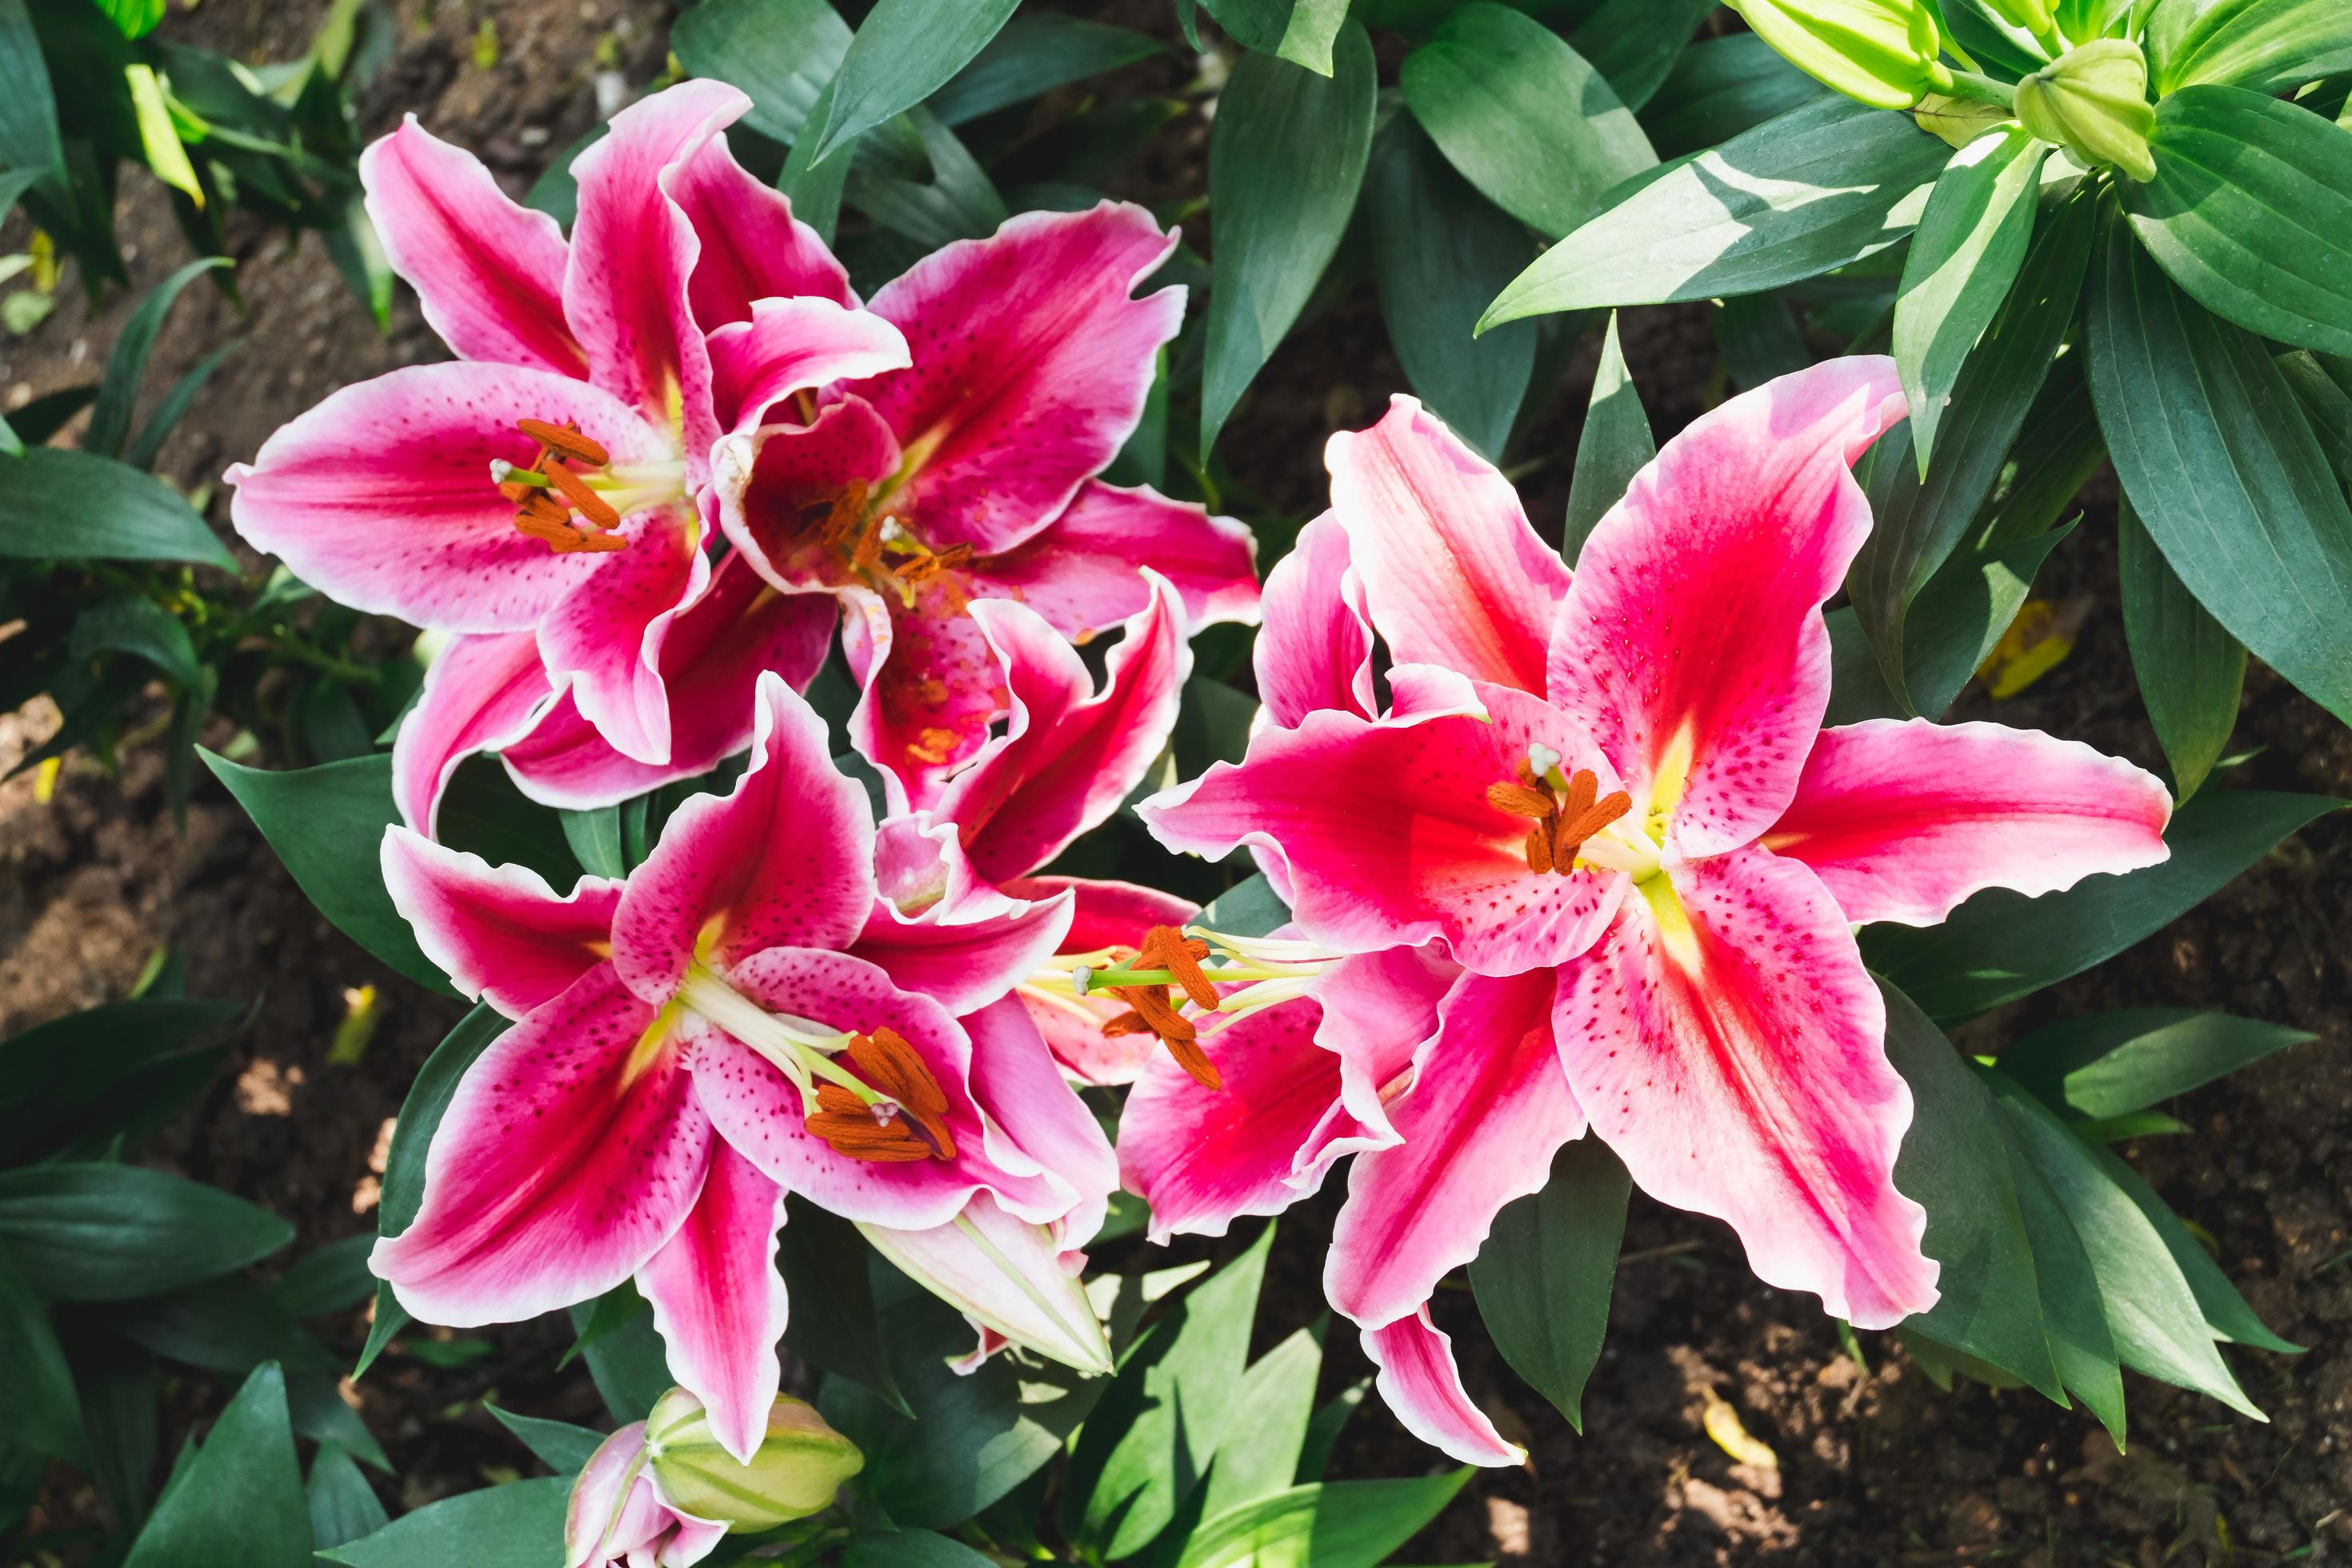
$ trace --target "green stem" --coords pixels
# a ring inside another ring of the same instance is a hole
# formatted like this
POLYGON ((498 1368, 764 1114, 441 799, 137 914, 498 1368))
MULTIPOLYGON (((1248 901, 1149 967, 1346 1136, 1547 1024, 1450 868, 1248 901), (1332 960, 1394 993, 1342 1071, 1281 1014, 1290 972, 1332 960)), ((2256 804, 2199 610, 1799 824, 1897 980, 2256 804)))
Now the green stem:
POLYGON ((1989 103, 2005 110, 2013 110, 2015 101, 2015 86, 1979 73, 1962 70, 1951 72, 1950 96, 1989 103))

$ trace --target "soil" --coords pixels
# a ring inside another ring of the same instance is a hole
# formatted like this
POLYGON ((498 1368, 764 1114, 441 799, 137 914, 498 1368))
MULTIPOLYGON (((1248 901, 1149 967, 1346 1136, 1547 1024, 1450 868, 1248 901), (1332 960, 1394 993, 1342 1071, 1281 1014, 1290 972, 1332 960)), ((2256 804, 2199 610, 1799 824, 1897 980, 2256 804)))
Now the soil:
MULTIPOLYGON (((1965 1044, 1990 1052, 2051 1018, 2126 1005, 2207 1006, 2297 1026, 2318 1037, 2169 1105, 2194 1134, 2126 1144, 2124 1153, 2219 1244, 2221 1261, 2268 1322, 2307 1354, 2230 1353, 2267 1426, 2147 1379, 2128 1378, 2131 1448, 2120 1456, 2085 1415, 1963 1381, 1942 1393, 1883 1335, 1864 1335, 1857 1362, 1812 1304, 1759 1286, 1724 1227, 1634 1197, 1606 1352, 1585 1397, 1582 1436, 1507 1373, 1480 1333, 1467 1289, 1441 1290, 1436 1318, 1454 1335, 1472 1393, 1532 1454, 1523 1470, 1477 1473, 1450 1511, 1400 1555, 1405 1562, 2156 1564, 2352 1561, 2352 823, 2323 819, 2200 908, 2115 961, 1969 1026, 1965 1044), (1778 1462, 1738 1464, 1701 1426, 1709 1400, 1723 1400, 1778 1462)), ((215 1079, 150 1156, 276 1210, 300 1228, 295 1254, 368 1229, 387 1127, 418 1064, 459 1011, 390 974, 319 918, 232 802, 207 781, 176 833, 152 749, 131 749, 115 775, 77 758, 43 801, 30 774, 0 787, 0 1031, 125 995, 159 948, 183 953, 194 994, 258 999, 259 1012, 215 1079), (382 1024, 357 1063, 331 1064, 328 1047, 358 987, 374 986, 382 1024)), ((402 0, 395 56, 360 104, 370 136, 413 110, 435 132, 478 150, 516 193, 595 119, 598 58, 638 88, 664 68, 667 8, 644 0, 402 0), (484 26, 499 41, 497 64, 476 62, 484 26)), ((336 385, 442 353, 404 294, 379 336, 312 240, 294 247, 250 227, 236 231, 242 303, 191 289, 156 352, 157 385, 229 335, 247 342, 167 447, 164 472, 198 488, 336 385)), ((350 1392, 399 1468, 383 1489, 395 1511, 531 1465, 479 1406, 486 1394, 527 1413, 592 1421, 598 1406, 584 1374, 550 1370, 569 1330, 547 1320, 489 1333, 483 1359, 453 1370, 394 1353, 350 1392)), ((1404 383, 1363 284, 1278 351, 1223 447, 1238 491, 1293 525, 1322 505, 1321 444, 1330 429, 1366 423, 1404 383)), ((2155 766, 2161 761, 2129 678, 2117 599, 2110 478, 2085 491, 2086 523, 2049 563, 2036 590, 2085 612, 2072 657, 2022 694, 2000 703, 1971 691, 1958 714, 2046 729, 2155 766)), ((2352 734, 2260 667, 2252 669, 2234 743, 2254 754, 2219 782, 2352 795, 2352 734)), ((1707 306, 1627 311, 1623 348, 1662 439, 1721 393, 1707 306)), ((94 315, 73 296, 26 338, 0 342, 0 395, 7 405, 93 376, 128 310, 121 296, 94 315)), ((211 0, 165 22, 174 36, 261 61, 298 56, 324 5, 211 0)), ((1319 1265, 1336 1193, 1286 1216, 1258 1330, 1265 1346, 1321 1312, 1319 1265)), ((1543 463, 1521 480, 1538 525, 1557 530, 1594 353, 1588 342, 1525 446, 1543 463)), ((1335 1475, 1419 1474, 1440 1465, 1372 1402, 1342 1437, 1335 1475)), ((1158 200, 1200 193, 1206 125, 1192 112, 1170 126, 1119 193, 1158 200)), ((152 184, 128 177, 121 226, 142 289, 184 254, 152 184)), ((54 731, 56 712, 41 703, 0 720, 0 770, 54 731)), ((163 1453, 221 1397, 212 1382, 191 1379, 170 1401, 163 1453)), ((94 1517, 87 1489, 60 1484, 41 1510, 51 1526, 94 1517)), ((1334 1391, 1369 1371, 1347 1335, 1334 1335, 1325 1378, 1334 1391)), ((1079 8, 1167 33, 1167 8, 1139 1, 1079 8)), ((1172 91, 1186 73, 1176 61, 1134 68, 1129 85, 1172 91)), ((1161 1260, 1138 1240, 1100 1249, 1108 1268, 1161 1260)), ((330 1335, 350 1354, 365 1332, 357 1311, 330 1335)), ((22 217, 0 233, 0 252, 22 247, 22 217)))

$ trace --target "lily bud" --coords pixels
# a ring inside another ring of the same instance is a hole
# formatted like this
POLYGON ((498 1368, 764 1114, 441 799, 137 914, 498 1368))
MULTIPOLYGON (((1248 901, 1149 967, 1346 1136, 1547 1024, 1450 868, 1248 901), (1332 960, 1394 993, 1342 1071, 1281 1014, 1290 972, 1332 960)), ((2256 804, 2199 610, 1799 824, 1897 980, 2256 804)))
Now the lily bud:
POLYGON ((687 1568, 708 1555, 727 1532, 724 1522, 693 1517, 669 1506, 647 1471, 646 1422, 635 1422, 617 1430, 595 1450, 575 1481, 569 1502, 565 1530, 565 1568, 617 1568, 621 1564, 656 1563, 661 1568, 687 1568))
POLYGON ((1941 44, 1935 16, 1924 0, 1726 0, 1768 44, 1793 64, 1841 93, 1874 107, 1908 110, 1928 92, 1951 87, 1951 74, 1938 60, 1941 44))
POLYGON ((2052 5, 2045 0, 1984 0, 1986 6, 2000 19, 2023 30, 2038 39, 2054 37, 2056 24, 2052 5))
POLYGON ((1053 1229, 1006 1214, 985 1192, 975 1194, 954 1221, 923 1230, 896 1230, 860 1222, 858 1227, 882 1254, 917 1283, 962 1312, 980 1328, 1055 1361, 1089 1373, 1108 1373, 1114 1364, 1099 1320, 1075 1276, 1084 1255, 1063 1249, 1053 1229))
POLYGON ((841 1485, 863 1468, 863 1453, 804 1402, 780 1394, 771 1408, 761 1443, 748 1465, 736 1460, 720 1442, 700 1401, 683 1388, 673 1388, 656 1403, 645 1424, 649 1469, 661 1498, 673 1508, 696 1518, 718 1521, 732 1531, 759 1531, 817 1513, 831 1506, 841 1485))
POLYGON ((2147 181, 2156 173, 2149 142, 2155 123, 2154 111, 2146 96, 2147 68, 2139 45, 2126 39, 2100 39, 2076 47, 2048 66, 2021 79, 2016 89, 2015 115, 2031 134, 2063 147, 2088 163, 2113 165, 2135 180, 2147 181))

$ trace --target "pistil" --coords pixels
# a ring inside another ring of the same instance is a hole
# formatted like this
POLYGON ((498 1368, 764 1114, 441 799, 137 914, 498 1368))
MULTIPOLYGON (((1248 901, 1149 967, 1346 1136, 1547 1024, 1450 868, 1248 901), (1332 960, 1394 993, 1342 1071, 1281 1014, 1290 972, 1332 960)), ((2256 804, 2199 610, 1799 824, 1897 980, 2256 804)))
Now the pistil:
POLYGON ((1174 1059, 1206 1089, 1222 1089, 1222 1077, 1201 1046, 1202 1021, 1181 1011, 1187 1004, 1221 1020, 1220 1028, 1250 1013, 1306 994, 1338 957, 1304 942, 1239 937, 1202 928, 1162 926, 1147 931, 1139 950, 1108 949, 1080 955, 1071 969, 1035 975, 1023 987, 1055 1000, 1108 993, 1127 1003, 1129 1010, 1102 1024, 1107 1037, 1150 1032, 1166 1045, 1174 1059), (1243 987, 1230 994, 1218 990, 1226 984, 1243 987))

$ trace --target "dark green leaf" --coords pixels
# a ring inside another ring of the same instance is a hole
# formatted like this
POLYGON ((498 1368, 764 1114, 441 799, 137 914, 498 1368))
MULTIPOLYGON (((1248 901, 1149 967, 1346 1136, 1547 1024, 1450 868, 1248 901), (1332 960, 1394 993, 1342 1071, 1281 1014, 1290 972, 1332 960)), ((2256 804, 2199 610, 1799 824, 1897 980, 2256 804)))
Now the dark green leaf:
POLYGON ((270 1288, 270 1298, 289 1317, 299 1321, 341 1311, 358 1306, 372 1295, 376 1282, 367 1264, 376 1237, 360 1233, 321 1247, 297 1261, 270 1288))
POLYGON ((195 686, 202 679, 194 648, 184 626, 163 605, 142 595, 127 595, 95 605, 77 617, 69 643, 69 657, 83 660, 105 653, 127 653, 146 660, 183 687, 195 686))
POLYGON ((0 1443, 20 1446, 89 1468, 89 1458, 74 1378, 46 1308, 4 1247, 0 1249, 0 1384, 8 1394, 0 1404, 0 1443))
POLYGON ((1371 1568, 1424 1528, 1450 1501, 1473 1472, 1466 1466, 1445 1473, 1410 1479, 1352 1481, 1303 1486, 1255 1501, 1205 1523, 1187 1542, 1179 1568, 1245 1568, 1270 1563, 1312 1563, 1315 1568, 1371 1568))
POLYGON ((1289 921, 1291 912, 1261 872, 1255 874, 1224 891, 1203 910, 1202 921, 1210 929, 1224 933, 1246 936, 1265 936, 1289 921))
POLYGON ((56 103, 48 72, 24 0, 0 0, 0 167, 35 175, 30 187, 55 202, 70 202, 56 103))
POLYGON ((1944 713, 1993 650, 2028 597, 2034 576, 2050 552, 2074 531, 2073 522, 2001 549, 1983 546, 1954 553, 1927 583, 1913 604, 1904 630, 1905 670, 1910 699, 1919 713, 1932 717, 1944 713))
POLYGON ((618 806, 607 806, 590 810, 564 810, 558 813, 565 839, 580 867, 589 874, 616 879, 625 877, 627 868, 623 859, 618 806))
POLYGON ((388 826, 400 819, 391 794, 392 758, 388 752, 281 773, 248 768, 202 750, 204 763, 246 809, 294 879, 323 916, 390 967, 442 995, 456 994, 436 964, 425 957, 385 888, 376 850, 388 826))
POLYGON ((861 1531, 842 1544, 839 1568, 992 1568, 995 1561, 954 1540, 929 1530, 887 1531, 861 1531))
POLYGON ((558 1370, 568 1365, 595 1342, 625 1327, 647 1310, 648 1304, 631 1281, 626 1281, 595 1298, 584 1321, 580 1323, 573 1342, 558 1362, 558 1370))
POLYGON ((840 68, 853 33, 827 0, 705 0, 684 10, 671 30, 671 47, 692 75, 727 81, 753 100, 743 123, 782 144, 797 143, 824 89, 840 68))
MULTIPOLYGON (((775 184, 788 198, 796 217, 806 224, 829 246, 835 240, 841 205, 854 160, 848 156, 836 157, 818 165, 815 162, 816 137, 804 135, 795 141, 775 184)), ((828 113, 834 87, 828 80, 809 113, 814 119, 828 113)))
POLYGON ((1321 1480, 1328 1469, 1330 1457, 1340 1433, 1362 1404, 1372 1382, 1367 1377, 1344 1389, 1317 1410, 1308 1426, 1295 1479, 1299 1486, 1321 1480))
POLYGON ((2352 511, 2292 390, 2258 339, 2188 300, 2120 224, 2109 226, 2090 302, 2089 380, 2105 439, 2123 489, 2169 564, 2214 617, 2252 652, 2338 717, 2352 718, 2352 511))
POLYGON ((1216 1449, 1200 1510, 1202 1519, 1213 1519, 1232 1509, 1291 1488, 1314 1411, 1314 1398, 1328 1319, 1316 1324, 1294 1332, 1246 1368, 1234 1396, 1234 1409, 1216 1449))
POLYGON ((1803 369, 1811 363, 1811 355, 1790 310, 1777 294, 1740 295, 1720 301, 1713 314, 1713 325, 1727 379, 1737 387, 1751 390, 1780 375, 1803 369))
POLYGON ((85 450, 110 458, 120 458, 128 437, 134 404, 151 352, 169 310, 185 286, 205 272, 231 265, 226 257, 204 257, 182 266, 152 289, 126 322, 112 349, 82 445, 85 450))
POLYGON ((866 1265, 871 1250, 853 1224, 803 1199, 788 1199, 787 1221, 778 1243, 778 1262, 793 1305, 784 1338, 785 1347, 824 1371, 863 1384, 902 1414, 913 1415, 896 1382, 866 1265))
POLYGON ((322 1552, 373 1534, 388 1523, 387 1512, 354 1461, 338 1444, 323 1443, 313 1459, 306 1490, 314 1549, 322 1552))
POLYGON ((2123 615, 2135 674, 2150 719, 2173 774, 2176 795, 2186 799, 2200 787, 2226 749, 2236 721, 2247 652, 2198 602, 2151 541, 2126 499, 2119 503, 2117 518, 2123 615))
POLYGON ((85 451, 29 445, 0 488, 0 558, 27 559, 190 561, 235 572, 237 563, 187 501, 163 483, 124 464, 85 451))
POLYGON ((2157 170, 2151 181, 2118 183, 2133 230, 2177 285, 2210 310, 2259 334, 2336 354, 2352 354, 2352 133, 2305 110, 2234 86, 2196 86, 2161 100, 2151 146, 2157 170))
POLYGON ((157 1452, 161 1381, 152 1357, 137 1347, 117 1342, 82 1345, 76 1376, 79 1386, 83 1425, 90 1450, 89 1474, 118 1530, 133 1531, 145 1517, 153 1490, 157 1452))
POLYGON ((2119 1446, 2124 1442, 2125 1409, 2119 1361, 2090 1256, 2059 1197, 2034 1163, 2014 1118, 1997 1113, 2002 1134, 2006 1170, 2033 1249, 2047 1345, 2066 1390, 2083 1401, 2119 1446))
POLYGON ((233 341, 219 346, 178 379, 154 408, 123 455, 123 460, 137 469, 152 470, 163 444, 226 359, 242 346, 241 341, 233 341))
POLYGON ((96 0, 100 9, 106 13, 125 37, 136 39, 153 30, 163 18, 166 8, 166 0, 96 0))
POLYGON ((78 1139, 110 1131, 137 1076, 183 1056, 196 1055, 208 1064, 217 1053, 198 1048, 198 1043, 221 1033, 242 1008, 231 1002, 142 999, 88 1009, 32 1027, 0 1044, 0 1145, 16 1162, 43 1158, 78 1139))
POLYGON ((1340 242, 1364 174, 1372 131, 1377 73, 1370 42, 1360 26, 1343 28, 1328 79, 1274 56, 1251 53, 1239 61, 1222 96, 1211 133, 1209 190, 1216 226, 1204 349, 1201 449, 1204 458, 1244 392, 1297 319, 1340 242))
POLYGON ((0 1172, 0 1238, 34 1288, 45 1297, 68 1300, 115 1300, 163 1291, 238 1269, 286 1246, 294 1232, 285 1221, 226 1192, 163 1172, 116 1164, 63 1163, 0 1172))
POLYGON ((1247 1250, 1189 1292, 1128 1352, 1074 1450, 1066 1481, 1065 1519, 1074 1538, 1094 1544, 1106 1558, 1125 1556, 1150 1542, 1174 1518, 1179 1505, 1202 1481, 1235 1406, 1263 1272, 1275 1228, 1270 1223, 1247 1250))
POLYGON ((2169 0, 2156 7, 2147 36, 2150 73, 2158 99, 2199 83, 2221 83, 2273 95, 2352 68, 2352 11, 2336 0, 2169 0))
POLYGON ((562 1568, 564 1560, 563 1533, 570 1484, 564 1478, 551 1477, 514 1482, 458 1494, 411 1512, 367 1537, 320 1552, 320 1556, 350 1568, 562 1568))
POLYGON ((1575 462, 1564 524, 1563 554, 1572 564, 1598 520, 1622 498, 1634 475, 1655 456, 1655 445, 1647 416, 1620 349, 1617 318, 1612 311, 1606 328, 1575 462))
POLYGON ((2307 351, 2296 350, 2278 356, 2275 363, 2295 394, 2312 425, 2313 430, 2339 480, 2352 485, 2352 362, 2334 356, 2320 357, 2307 351))
POLYGON ((1608 0, 1570 36, 1570 45, 1607 79, 1619 100, 1628 108, 1638 111, 1648 104, 1673 70, 1701 20, 1715 7, 1715 0, 1608 0))
POLYGON ((2004 466, 2001 489, 1981 509, 1971 529, 1980 547, 1996 550, 2040 536, 2048 531, 2105 458, 2105 450, 2078 353, 2061 357, 2049 374, 2004 466))
POLYGON ((1549 1181, 1541 1192, 1517 1199, 1501 1210, 1469 1273, 1481 1314, 1498 1349, 1516 1373, 1555 1405, 1581 1432, 1580 1397, 1604 1338, 1631 1183, 1623 1165, 1597 1138, 1588 1136, 1564 1145, 1555 1156, 1549 1181))
POLYGON ((2299 1353, 2303 1348, 2278 1337, 2257 1317, 2231 1281, 2175 1213, 2142 1177, 2110 1150, 2085 1142, 2090 1157, 2109 1180, 2137 1205, 2158 1234, 2197 1302, 2209 1331, 2218 1339, 2286 1354, 2299 1353))
MULTIPOLYGON (((353 297, 362 304, 380 332, 388 331, 394 275, 361 193, 352 190, 333 205, 331 219, 320 226, 321 238, 329 256, 353 297)), ((573 194, 576 211, 576 183, 573 194)))
MULTIPOLYGON (((663 1345, 649 1312, 634 1315, 614 1330, 587 1341, 582 1352, 601 1396, 617 1423, 642 1420, 654 1404, 673 1385, 663 1345)), ((569 1309, 575 1331, 585 1330, 593 1309, 583 1302, 569 1309)))
POLYGON ((1910 230, 1951 150, 1899 112, 1874 109, 1831 94, 1800 106, 1717 147, 1628 181, 1601 198, 1600 210, 1524 272, 1490 306, 1481 326, 1559 310, 1706 299, 1763 291, 1813 277, 1896 242, 1910 230))
POLYGON ((1202 0, 1202 5, 1224 30, 1247 49, 1283 58, 1323 77, 1333 75, 1336 36, 1348 13, 1347 0, 1202 0))
POLYGON ((13 430, 26 445, 38 445, 49 439, 95 400, 97 389, 92 384, 68 387, 36 398, 8 416, 13 430))
POLYGON ((1038 96, 1051 89, 1165 53, 1165 47, 1149 36, 1126 28, 1051 13, 1013 18, 975 58, 928 100, 926 107, 946 125, 953 126, 1038 96))
POLYGON ((521 1415, 491 1405, 487 1405, 493 1416, 560 1477, 572 1477, 582 1469, 607 1435, 572 1423, 521 1415))
POLYGON ((2115 1011, 2063 1021, 2037 1031, 2002 1054, 2000 1064, 2004 1073, 2054 1108, 2063 1107, 2084 1118, 2110 1118, 2151 1107, 2284 1047, 2315 1038, 2305 1031, 2217 1013, 2152 1008, 2115 1011))
POLYGON ((493 865, 518 865, 534 871, 558 889, 569 889, 583 868, 576 858, 561 813, 524 796, 504 768, 485 756, 467 759, 450 778, 440 805, 436 831, 438 841, 453 848, 479 855, 493 865))
POLYGON ((1474 0, 1451 15, 1430 40, 1407 58, 1399 75, 1407 104, 1456 170, 1500 207, 1552 238, 1565 235, 1585 218, 1602 192, 1656 163, 1644 132, 1604 78, 1564 40, 1523 13, 1483 0, 1474 0))
POLYGON ((1524 266, 1532 249, 1525 228, 1471 189, 1410 116, 1394 116, 1379 137, 1366 181, 1382 315, 1412 386, 1433 412, 1488 458, 1498 459, 1520 409, 1534 367, 1538 331, 1515 325, 1477 339, 1474 330, 1486 301, 1524 266))
POLYGON ((2149 935, 2231 881, 2288 835, 2345 803, 2329 797, 2243 790, 2204 792, 2176 813, 2167 832, 2171 858, 2158 866, 2120 876, 2093 875, 2067 891, 2029 899, 2000 889, 1980 893, 1963 903, 1942 927, 1924 930, 1880 925, 1864 928, 1862 945, 1867 961, 1938 1021, 1964 1018, 2078 973, 2149 935))
POLYGON ((1938 1300, 1931 1310, 1906 1320, 1905 1328, 1996 1366, 2063 1404, 2063 1383, 2047 1339, 2033 1246, 2014 1185, 2008 1178, 2002 1118, 1980 1079, 1907 997, 1882 984, 1887 1012, 1885 1053, 1912 1091, 1913 1113, 1894 1172, 1897 1189, 1925 1208, 1928 1221, 1922 1248, 1940 1265, 1938 1300))
POLYGON ((1907 400, 1919 473, 1927 476, 1934 437, 1964 361, 1989 327, 2023 262, 2033 234, 2037 177, 2047 146, 2019 127, 1979 138, 1954 154, 1932 191, 1908 253, 1895 307, 1893 345, 1907 400))
MULTIPOLYGON (((606 128, 599 124, 556 155, 531 185, 525 198, 525 205, 555 217, 568 231, 577 220, 578 185, 571 168, 579 154, 604 136, 606 128)), ((721 4, 721 0, 709 0, 709 4, 696 7, 695 16, 721 4)))
POLYGON ((922 247, 934 247, 962 238, 982 237, 996 231, 1009 214, 1003 198, 957 135, 919 107, 897 123, 911 129, 914 142, 927 162, 932 178, 924 182, 854 167, 845 187, 847 198, 876 222, 922 247))
POLYGON ((947 83, 981 52, 1010 18, 1018 0, 972 0, 943 10, 927 0, 878 0, 853 37, 838 71, 827 118, 816 138, 815 159, 822 161, 866 131, 911 108, 947 83))
POLYGON ((1660 157, 1674 158, 1712 147, 1825 93, 1825 88, 1779 55, 1757 35, 1743 32, 1722 37, 1699 39, 1684 50, 1642 118, 1649 138, 1660 157))
POLYGON ((309 1568, 312 1559, 312 1533, 303 1484, 289 1422, 284 1376, 274 1364, 256 1368, 165 1494, 131 1548, 123 1568, 309 1568))

